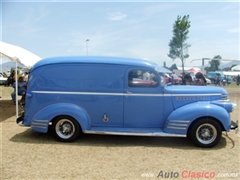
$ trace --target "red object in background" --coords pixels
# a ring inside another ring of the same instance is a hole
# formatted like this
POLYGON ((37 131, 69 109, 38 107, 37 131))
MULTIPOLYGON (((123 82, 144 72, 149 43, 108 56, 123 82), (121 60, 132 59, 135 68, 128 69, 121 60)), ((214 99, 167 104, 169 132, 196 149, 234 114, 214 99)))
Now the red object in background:
POLYGON ((182 78, 178 77, 176 74, 174 74, 171 76, 170 77, 167 73, 165 76, 165 81, 166 83, 170 83, 171 82, 173 84, 182 84, 182 78))

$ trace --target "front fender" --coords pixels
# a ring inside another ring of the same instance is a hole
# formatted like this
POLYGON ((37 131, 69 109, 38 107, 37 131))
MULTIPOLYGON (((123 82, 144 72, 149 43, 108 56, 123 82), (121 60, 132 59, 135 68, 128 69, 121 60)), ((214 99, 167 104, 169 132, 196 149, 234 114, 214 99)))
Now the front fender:
POLYGON ((74 104, 66 103, 62 103, 58 104, 54 104, 45 108, 40 111, 35 115, 31 124, 31 126, 32 130, 45 133, 48 131, 48 127, 49 123, 50 122, 56 117, 62 115, 70 116, 72 117, 78 122, 82 129, 82 131, 91 129, 90 128, 90 121, 89 117, 84 109, 74 104))
POLYGON ((229 114, 226 109, 220 106, 206 102, 195 102, 197 103, 192 103, 181 107, 172 112, 169 116, 167 120, 164 128, 164 132, 169 133, 186 134, 189 127, 192 122, 197 119, 203 117, 212 117, 219 120, 219 122, 221 122, 223 126, 226 131, 229 131, 231 126, 231 122, 229 114))

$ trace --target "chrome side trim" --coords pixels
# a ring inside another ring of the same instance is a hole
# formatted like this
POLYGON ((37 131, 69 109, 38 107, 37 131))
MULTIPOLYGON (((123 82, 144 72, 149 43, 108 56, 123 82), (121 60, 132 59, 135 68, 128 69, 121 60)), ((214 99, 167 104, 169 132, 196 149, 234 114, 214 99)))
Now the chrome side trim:
POLYGON ((77 95, 102 95, 117 96, 122 96, 125 94, 123 93, 110 93, 94 92, 72 92, 56 91, 32 91, 32 93, 41 94, 62 94, 77 95))
POLYGON ((185 123, 190 123, 190 121, 188 120, 169 120, 170 124, 172 122, 185 123))
POLYGON ((34 122, 33 121, 32 126, 36 125, 39 126, 45 126, 46 128, 47 124, 36 123, 34 122))
POLYGON ((168 123, 169 126, 183 126, 187 127, 189 125, 187 124, 180 124, 168 123))
POLYGON ((173 126, 167 126, 168 129, 183 130, 186 130, 186 128, 184 128, 173 126))
POLYGON ((141 133, 135 132, 137 133, 133 132, 113 132, 101 131, 97 131, 85 130, 84 133, 87 134, 92 134, 109 135, 118 135, 135 136, 151 136, 168 137, 186 137, 186 135, 180 134, 173 134, 160 132, 144 133, 143 132, 141 133))
POLYGON ((190 122, 189 120, 168 120, 170 121, 166 121, 165 128, 177 130, 187 130, 187 128, 190 122))
POLYGON ((36 120, 34 119, 31 124, 31 128, 34 128, 47 129, 49 121, 47 120, 36 120))
POLYGON ((186 96, 186 97, 189 96, 218 96, 222 94, 211 93, 213 94, 151 94, 133 93, 132 94, 126 93, 111 93, 93 92, 73 92, 55 91, 32 91, 32 93, 39 94, 60 94, 77 95, 97 95, 114 96, 148 96, 159 97, 164 96, 169 97, 186 96))
POLYGON ((46 127, 38 126, 31 126, 31 128, 35 128, 46 129, 46 127))
POLYGON ((222 95, 217 93, 213 93, 211 94, 169 94, 172 96, 195 96, 193 97, 198 96, 218 96, 222 95))
POLYGON ((48 123, 50 121, 46 120, 35 120, 33 122, 48 123))

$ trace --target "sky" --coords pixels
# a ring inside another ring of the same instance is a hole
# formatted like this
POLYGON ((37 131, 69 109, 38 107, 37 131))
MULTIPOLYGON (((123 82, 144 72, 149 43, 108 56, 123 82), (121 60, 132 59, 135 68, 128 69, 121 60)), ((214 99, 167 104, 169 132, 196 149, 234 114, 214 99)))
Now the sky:
POLYGON ((177 66, 181 66, 180 58, 173 60, 166 55, 170 52, 168 44, 173 36, 173 25, 178 16, 190 15, 189 19, 191 23, 188 36, 187 43, 191 45, 188 49, 189 58, 185 62, 185 66, 201 66, 201 61, 192 61, 193 59, 212 58, 218 54, 224 59, 229 59, 240 60, 240 1, 150 1, 107 1, 61 1, 57 0, 53 1, 38 1, 0 0, 1 24, 1 41, 21 47, 43 58, 58 56, 93 55, 94 56, 113 56, 143 58, 151 60, 161 66, 165 61, 168 68, 176 62, 177 66))

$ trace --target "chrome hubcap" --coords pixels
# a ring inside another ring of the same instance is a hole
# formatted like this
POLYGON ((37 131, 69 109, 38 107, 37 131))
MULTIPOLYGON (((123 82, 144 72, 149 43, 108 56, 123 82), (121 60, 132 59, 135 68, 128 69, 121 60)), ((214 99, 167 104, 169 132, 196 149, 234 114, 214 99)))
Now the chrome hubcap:
POLYGON ((196 130, 196 134, 197 140, 203 144, 209 144, 211 143, 216 139, 217 135, 217 131, 215 127, 212 124, 206 123, 198 127, 197 132, 196 130))
POLYGON ((74 124, 69 120, 67 119, 61 119, 63 120, 59 120, 56 125, 55 128, 56 132, 58 136, 64 139, 68 139, 73 136, 73 135, 75 132, 75 128, 74 124))

